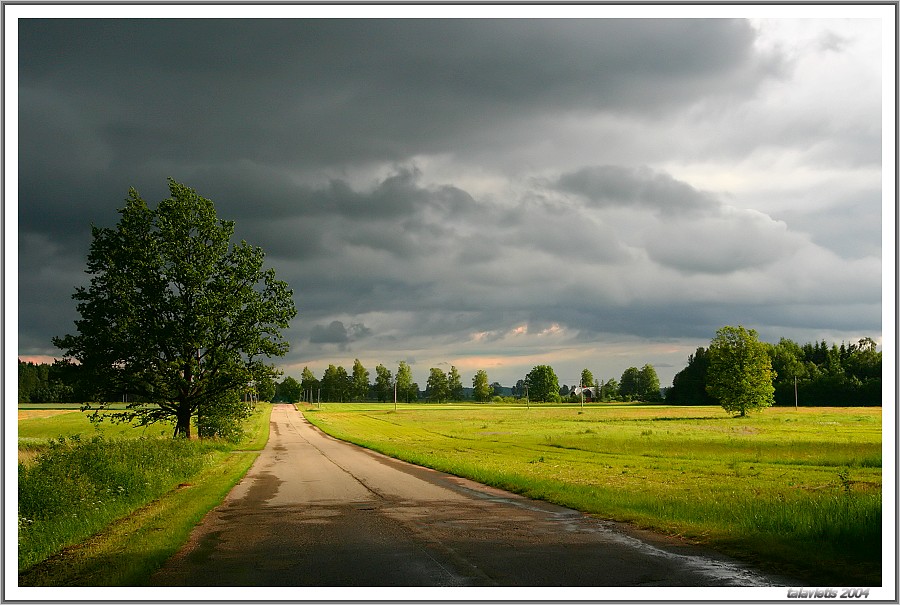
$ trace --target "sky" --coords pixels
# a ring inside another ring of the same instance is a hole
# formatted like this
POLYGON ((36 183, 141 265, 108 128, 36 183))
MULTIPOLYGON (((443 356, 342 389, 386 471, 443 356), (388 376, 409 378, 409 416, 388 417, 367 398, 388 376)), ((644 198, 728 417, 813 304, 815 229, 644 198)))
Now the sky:
MULTIPOLYGON (((663 387, 726 324, 753 328, 763 340, 853 342, 865 336, 884 344, 886 297, 893 296, 893 230, 894 134, 893 65, 882 16, 892 23, 891 7, 870 7, 838 14, 794 7, 788 18, 775 7, 729 7, 724 18, 705 17, 699 7, 659 18, 606 17, 607 7, 567 7, 524 20, 510 9, 485 18, 455 6, 453 17, 355 18, 346 6, 305 19, 309 7, 267 7, 278 19, 212 19, 235 8, 224 6, 177 20, 157 6, 152 18, 86 18, 60 7, 34 6, 16 23, 12 89, 7 85, 7 128, 17 125, 16 144, 7 155, 6 237, 15 241, 13 270, 19 359, 45 360, 61 355, 50 339, 74 331, 74 287, 84 284, 91 225, 114 226, 130 186, 152 205, 166 197, 169 176, 215 202, 219 218, 236 221, 236 236, 266 250, 266 262, 293 290, 298 314, 285 334, 292 350, 274 363, 296 379, 305 366, 320 377, 328 364, 396 367, 403 359, 423 389, 430 369, 457 367, 467 386, 478 369, 508 387, 538 364, 553 365, 561 384, 575 385, 584 367, 605 381, 633 366, 654 365, 663 387)), ((381 17, 376 7, 354 9, 381 17)))

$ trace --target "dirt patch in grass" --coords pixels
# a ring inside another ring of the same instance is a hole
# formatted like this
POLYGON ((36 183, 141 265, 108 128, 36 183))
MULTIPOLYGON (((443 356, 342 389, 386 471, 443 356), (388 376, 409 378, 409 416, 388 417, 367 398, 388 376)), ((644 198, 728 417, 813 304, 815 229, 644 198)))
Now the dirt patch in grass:
POLYGON ((80 410, 55 410, 47 409, 45 410, 18 410, 18 420, 24 420, 44 418, 65 414, 77 413, 80 410))

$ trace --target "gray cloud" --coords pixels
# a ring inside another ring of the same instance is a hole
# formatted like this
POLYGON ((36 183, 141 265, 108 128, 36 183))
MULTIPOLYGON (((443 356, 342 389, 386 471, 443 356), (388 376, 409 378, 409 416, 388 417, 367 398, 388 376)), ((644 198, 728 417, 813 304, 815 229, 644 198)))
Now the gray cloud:
MULTIPOLYGON (((20 88, 30 98, 50 95, 68 110, 70 128, 91 127, 91 143, 114 164, 133 166, 160 160, 184 167, 252 158, 267 165, 318 164, 376 159, 402 160, 412 154, 457 149, 469 137, 529 114, 587 109, 632 112, 666 112, 707 95, 746 94, 771 71, 773 59, 754 52, 752 27, 742 20, 550 20, 140 20, 27 20, 20 25, 20 88)), ((37 103, 23 125, 37 127, 48 112, 37 103)))
POLYGON ((511 356, 525 364, 548 351, 605 340, 646 342, 708 339, 724 323, 754 323, 761 333, 866 332, 880 330, 880 179, 880 82, 842 64, 867 66, 873 61, 867 30, 843 22, 814 27, 803 45, 770 44, 757 25, 742 19, 250 19, 30 19, 19 21, 19 333, 21 354, 48 353, 50 337, 72 329, 74 286, 82 282, 91 224, 112 225, 131 185, 152 203, 166 197, 166 176, 185 182, 215 202, 220 218, 236 220, 237 236, 266 250, 268 263, 294 288, 299 315, 288 335, 293 345, 285 364, 322 363, 350 350, 389 365, 413 357, 426 367, 461 356, 511 356), (826 94, 847 79, 855 94, 826 94))
POLYGON ((356 323, 346 326, 340 321, 335 320, 326 326, 320 325, 314 325, 311 330, 309 339, 311 343, 324 344, 335 344, 340 345, 343 349, 350 343, 370 335, 372 331, 362 324, 356 323))
POLYGON ((717 210, 719 205, 712 195, 698 190, 683 182, 677 181, 668 174, 655 172, 647 167, 602 166, 584 168, 561 176, 554 185, 561 190, 579 194, 600 207, 612 206, 633 207, 652 210, 666 216, 692 216, 717 210))

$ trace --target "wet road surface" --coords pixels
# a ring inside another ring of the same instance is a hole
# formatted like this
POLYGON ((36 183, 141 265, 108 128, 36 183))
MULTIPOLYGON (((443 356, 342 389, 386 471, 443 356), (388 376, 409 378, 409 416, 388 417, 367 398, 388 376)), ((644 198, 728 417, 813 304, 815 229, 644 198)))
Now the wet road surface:
POLYGON ((615 586, 638 587, 675 586, 784 586, 784 581, 768 577, 732 560, 650 534, 638 534, 621 525, 599 520, 569 509, 529 499, 446 474, 404 463, 323 435, 290 405, 276 405, 272 413, 269 443, 246 476, 194 531, 186 545, 152 578, 155 586, 407 586, 615 586))

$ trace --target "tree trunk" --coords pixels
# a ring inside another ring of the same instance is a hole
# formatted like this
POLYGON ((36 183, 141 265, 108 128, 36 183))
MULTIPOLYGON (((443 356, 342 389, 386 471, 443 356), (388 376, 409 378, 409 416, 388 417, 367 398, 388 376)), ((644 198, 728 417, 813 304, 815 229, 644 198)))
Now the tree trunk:
POLYGON ((175 431, 173 437, 182 437, 187 439, 191 439, 191 424, 190 422, 191 418, 190 407, 184 404, 182 404, 179 408, 177 416, 177 421, 175 431))

